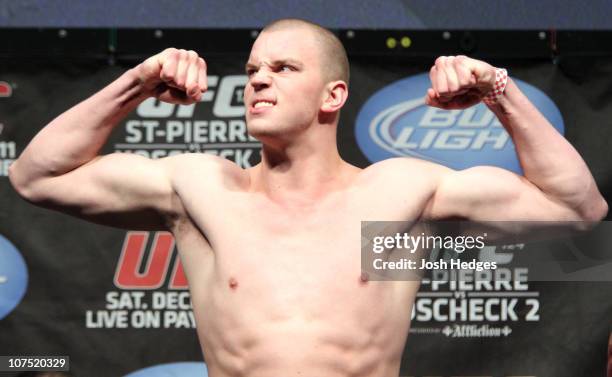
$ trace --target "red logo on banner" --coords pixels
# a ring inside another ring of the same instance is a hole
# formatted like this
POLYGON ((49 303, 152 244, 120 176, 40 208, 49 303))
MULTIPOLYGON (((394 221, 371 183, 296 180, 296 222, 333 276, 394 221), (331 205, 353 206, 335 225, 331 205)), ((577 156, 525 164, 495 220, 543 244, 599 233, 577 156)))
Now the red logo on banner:
POLYGON ((1 81, 0 82, 0 98, 5 97, 10 97, 12 94, 12 87, 7 82, 1 81))
MULTIPOLYGON (((126 236, 115 275, 114 282, 117 287, 124 289, 156 289, 162 286, 166 279, 175 245, 173 236, 167 232, 155 232, 146 260, 144 260, 147 249, 147 243, 150 232, 128 232, 126 236), (144 272, 140 270, 144 264, 144 272)), ((176 258, 169 285, 169 289, 187 289, 187 282, 180 259, 176 258)))

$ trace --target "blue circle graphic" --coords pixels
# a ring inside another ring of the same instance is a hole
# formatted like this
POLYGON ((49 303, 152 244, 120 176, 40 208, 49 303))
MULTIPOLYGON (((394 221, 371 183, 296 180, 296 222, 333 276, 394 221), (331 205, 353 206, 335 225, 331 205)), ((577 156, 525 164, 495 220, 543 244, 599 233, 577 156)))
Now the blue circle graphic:
MULTIPOLYGON (((378 91, 369 98, 360 110, 357 117, 355 131, 358 146, 371 162, 376 162, 393 157, 415 157, 438 163, 456 169, 462 169, 479 165, 488 165, 501 167, 520 174, 522 171, 511 139, 501 124, 490 110, 482 103, 464 110, 446 110, 430 107, 425 104, 425 93, 430 86, 429 73, 423 73, 394 82, 378 91)), ((513 78, 519 88, 559 132, 563 134, 564 126, 560 111, 551 99, 543 92, 531 85, 513 78)))
POLYGON ((28 274, 26 265, 20 253, 12 243, 0 235, 0 319, 5 317, 17 306, 24 296, 27 289, 28 279, 28 274))
POLYGON ((205 362, 178 362, 176 363, 163 364, 145 368, 131 373, 123 377, 208 377, 208 374, 205 362))

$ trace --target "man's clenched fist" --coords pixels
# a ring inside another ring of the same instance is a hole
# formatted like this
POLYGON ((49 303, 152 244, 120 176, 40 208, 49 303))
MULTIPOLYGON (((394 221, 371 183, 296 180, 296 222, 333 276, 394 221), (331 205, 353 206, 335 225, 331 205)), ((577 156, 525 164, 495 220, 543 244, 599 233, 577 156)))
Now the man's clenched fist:
POLYGON ((203 92, 207 90, 206 63, 196 52, 172 48, 168 48, 162 52, 149 58, 135 68, 136 72, 145 91, 151 95, 165 102, 180 104, 191 104, 200 100, 203 92))
POLYGON ((485 62, 469 58, 465 56, 460 56, 450 57, 442 56, 436 59, 435 64, 430 71, 430 78, 432 86, 427 92, 426 101, 428 105, 446 109, 461 109, 469 107, 480 102, 484 96, 494 88, 495 80, 495 67, 485 62))

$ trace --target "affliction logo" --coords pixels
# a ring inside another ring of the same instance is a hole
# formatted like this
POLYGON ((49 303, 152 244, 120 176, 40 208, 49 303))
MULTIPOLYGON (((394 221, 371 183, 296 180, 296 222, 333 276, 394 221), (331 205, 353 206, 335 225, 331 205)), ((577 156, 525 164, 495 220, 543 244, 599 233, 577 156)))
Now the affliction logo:
POLYGON ((12 94, 12 89, 11 85, 6 82, 2 81, 0 81, 0 98, 6 97, 10 97, 12 94))
MULTIPOLYGON (((174 237, 169 232, 155 232, 153 239, 148 248, 149 232, 140 232, 134 231, 127 233, 117 267, 114 280, 117 287, 123 289, 140 289, 153 290, 161 287, 166 281, 175 247, 174 237), (140 266, 146 265, 142 273, 140 266)), ((169 289, 187 289, 187 282, 180 259, 177 257, 173 266, 168 285, 169 289)))

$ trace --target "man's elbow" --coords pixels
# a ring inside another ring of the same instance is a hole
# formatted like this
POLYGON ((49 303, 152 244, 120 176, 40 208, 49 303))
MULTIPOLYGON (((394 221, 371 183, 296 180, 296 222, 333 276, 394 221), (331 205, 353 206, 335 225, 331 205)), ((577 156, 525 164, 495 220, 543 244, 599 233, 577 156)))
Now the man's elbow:
POLYGON ((17 165, 17 162, 13 162, 9 167, 8 172, 8 177, 11 184, 18 195, 27 201, 33 203, 42 202, 43 200, 40 190, 36 190, 35 185, 22 174, 17 165))
POLYGON ((609 208, 607 201, 601 196, 599 196, 599 197, 596 204, 595 204, 589 219, 587 220, 590 221, 594 221, 598 222, 606 218, 609 208))
POLYGON ((579 211, 579 218, 580 222, 585 224, 586 230, 591 228, 601 221, 606 218, 609 209, 608 204, 602 196, 598 195, 597 197, 584 206, 584 208, 579 211))

